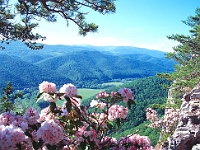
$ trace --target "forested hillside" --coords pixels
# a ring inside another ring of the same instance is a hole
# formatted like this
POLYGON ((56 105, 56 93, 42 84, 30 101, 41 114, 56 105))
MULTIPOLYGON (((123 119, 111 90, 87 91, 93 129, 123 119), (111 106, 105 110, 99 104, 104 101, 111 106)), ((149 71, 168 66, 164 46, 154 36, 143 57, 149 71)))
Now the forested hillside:
MULTIPOLYGON (((149 107, 153 104, 162 104, 166 102, 168 91, 168 89, 162 87, 169 87, 171 83, 171 82, 153 75, 152 77, 148 77, 140 79, 135 80, 131 82, 126 83, 120 86, 110 89, 108 90, 114 90, 114 91, 120 88, 125 87, 130 88, 133 92, 134 97, 136 102, 136 105, 132 107, 123 126, 112 136, 119 137, 131 134, 137 130, 135 129, 141 129, 140 134, 143 135, 148 135, 151 139, 155 145, 159 137, 159 132, 149 128, 148 128, 143 125, 139 125, 145 122, 146 120, 146 115, 145 111, 147 107, 149 107), (146 132, 144 128, 148 129, 146 132), (155 135, 150 135, 153 134, 155 135)), ((89 99, 85 101, 84 100, 83 105, 89 105, 91 99, 89 99)), ((158 110, 159 115, 163 115, 163 110, 158 110)))
POLYGON ((158 72, 172 72, 173 62, 169 62, 164 59, 155 58, 147 55, 147 56, 142 55, 138 56, 139 55, 119 56, 108 55, 95 51, 82 51, 78 52, 72 52, 66 55, 54 57, 37 62, 36 65, 42 68, 48 68, 57 72, 64 75, 74 81, 92 81, 90 80, 108 81, 114 79, 139 78, 155 75, 158 72))
POLYGON ((13 87, 21 89, 26 88, 35 87, 40 83, 47 80, 48 81, 55 82, 59 84, 62 84, 61 81, 72 82, 69 79, 47 68, 41 68, 35 65, 21 60, 17 57, 5 55, 3 55, 1 53, 0 58, 1 63, 0 68, 1 72, 0 77, 0 88, 4 87, 9 80, 12 83, 13 87))
MULTIPOLYGON (((47 106, 47 102, 40 101, 39 103, 35 103, 36 97, 38 92, 37 87, 43 81, 48 81, 56 83, 59 86, 66 83, 72 83, 79 88, 82 87, 93 88, 97 88, 99 84, 110 81, 117 80, 130 81, 120 86, 115 86, 111 89, 106 90, 117 90, 122 87, 126 87, 132 89, 136 103, 136 105, 132 107, 124 124, 113 136, 118 138, 136 132, 137 129, 140 135, 148 135, 151 139, 153 145, 155 145, 159 136, 159 132, 146 127, 146 120, 145 109, 155 103, 164 103, 167 96, 167 89, 162 89, 160 85, 165 84, 169 85, 170 82, 155 76, 158 73, 166 72, 167 73, 174 71, 174 62, 166 59, 163 52, 140 49, 129 47, 99 47, 87 46, 83 47, 79 46, 53 46, 47 45, 44 49, 37 51, 31 51, 25 48, 20 42, 16 46, 10 45, 10 47, 4 51, 1 51, 0 59, 2 63, 1 68, 2 72, 0 76, 1 80, 1 85, 4 87, 7 81, 11 81, 15 89, 17 88, 24 89, 24 97, 15 101, 18 111, 32 106, 39 110, 47 106)), ((93 97, 82 101, 82 105, 88 105, 93 97)), ((159 115, 163 114, 162 110, 159 110, 159 115)))
POLYGON ((22 43, 16 42, 17 43, 10 44, 5 51, 0 51, 1 56, 0 60, 2 63, 1 68, 2 72, 0 78, 2 88, 9 80, 15 88, 21 88, 35 87, 44 80, 52 82, 55 82, 59 85, 70 82, 75 84, 79 87, 85 87, 89 88, 95 84, 116 80, 128 80, 137 78, 141 78, 155 75, 162 72, 168 73, 169 72, 173 72, 174 68, 174 62, 166 59, 163 52, 156 51, 130 47, 105 47, 83 46, 61 46, 59 45, 55 46, 45 45, 44 49, 37 51, 28 50, 22 43), (148 54, 152 51, 151 55, 148 54), (151 56, 155 54, 155 57, 151 56))
MULTIPOLYGON (((137 79, 121 85, 120 86, 116 86, 110 89, 105 90, 108 91, 116 91, 121 88, 124 87, 130 88, 133 92, 134 98, 136 105, 132 107, 128 114, 127 118, 124 124, 119 128, 121 129, 117 129, 117 132, 114 132, 113 136, 119 138, 119 137, 134 133, 137 129, 140 134, 141 135, 147 135, 151 138, 152 142, 152 144, 156 144, 157 141, 159 137, 159 131, 154 130, 145 126, 145 124, 147 124, 146 120, 146 116, 145 112, 146 108, 150 106, 155 103, 160 104, 162 104, 166 102, 167 94, 168 89, 162 89, 163 85, 167 86, 168 88, 171 84, 171 82, 153 75, 152 77, 148 77, 140 79, 137 79)), ((34 88, 30 89, 27 89, 23 90, 24 94, 23 98, 20 98, 14 101, 16 105, 19 110, 24 109, 31 107, 33 107, 39 110, 43 108, 48 106, 48 103, 42 100, 37 103, 36 104, 36 99, 38 92, 38 88, 34 88)), ((95 94, 94 97, 92 97, 88 99, 82 100, 81 104, 85 106, 90 104, 91 100, 95 98, 95 94)), ((163 110, 158 110, 159 115, 163 115, 163 110)))

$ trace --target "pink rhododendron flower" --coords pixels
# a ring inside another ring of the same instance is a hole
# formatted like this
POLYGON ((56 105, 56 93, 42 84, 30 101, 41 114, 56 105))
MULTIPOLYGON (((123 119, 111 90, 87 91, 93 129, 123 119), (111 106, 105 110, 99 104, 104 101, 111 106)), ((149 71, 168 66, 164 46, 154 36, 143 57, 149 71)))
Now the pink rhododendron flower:
POLYGON ((80 143, 84 141, 84 140, 83 136, 85 131, 86 131, 86 126, 81 126, 83 127, 79 127, 77 132, 75 134, 75 138, 78 143, 80 143))
POLYGON ((112 98, 116 96, 117 96, 117 92, 111 91, 111 94, 110 94, 112 98))
POLYGON ((39 117, 38 122, 42 122, 53 119, 54 118, 54 114, 50 113, 51 111, 50 112, 50 107, 49 106, 41 110, 40 115, 40 119, 39 117))
POLYGON ((135 135, 128 135, 127 138, 127 143, 132 144, 133 144, 145 147, 145 150, 147 148, 151 148, 150 143, 150 139, 146 136, 141 136, 137 134, 133 134, 135 135))
POLYGON ((56 84, 50 82, 44 81, 39 85, 39 92, 42 93, 55 93, 56 91, 56 84))
MULTIPOLYGON (((90 141, 95 141, 93 142, 98 143, 98 137, 97 139, 98 135, 96 131, 97 130, 92 129, 88 131, 86 131, 88 136, 89 136, 90 141)), ((87 136, 86 135, 86 137, 87 137, 87 136)))
POLYGON ((30 107, 31 108, 27 109, 23 117, 27 122, 30 126, 31 125, 36 124, 38 119, 40 118, 39 114, 34 108, 30 107))
POLYGON ((35 130, 31 133, 33 141, 38 142, 39 140, 38 136, 37 135, 37 131, 35 130))
POLYGON ((133 100, 133 98, 132 91, 128 88, 120 88, 122 89, 118 89, 120 90, 118 91, 123 98, 124 103, 125 102, 128 102, 129 99, 133 100))
POLYGON ((16 149, 16 144, 19 144, 24 142, 26 137, 23 131, 19 128, 15 126, 11 125, 7 126, 5 126, 2 130, 1 128, 0 141, 0 149, 3 150, 7 150, 14 149, 12 150, 16 149))
POLYGON ((98 105, 98 101, 96 100, 92 100, 90 104, 90 107, 96 107, 98 105))
POLYGON ((115 145, 117 144, 117 139, 112 137, 106 136, 102 138, 99 144, 100 145, 104 146, 115 145))
POLYGON ((78 130, 75 135, 75 137, 78 143, 82 142, 87 139, 89 138, 90 141, 94 141, 97 145, 98 141, 98 137, 97 139, 98 134, 97 134, 96 130, 95 130, 91 128, 88 130, 86 126, 86 125, 83 126, 78 128, 78 130))
MULTIPOLYGON (((21 131, 24 131, 25 133, 26 129, 28 129, 28 123, 27 122, 22 120, 17 120, 17 119, 13 121, 12 124, 14 126, 19 127, 23 130, 21 131)), ((22 118, 22 117, 21 116, 21 118, 22 118)))
POLYGON ((19 115, 15 116, 14 117, 14 121, 13 119, 12 125, 16 126, 17 127, 21 127, 21 123, 25 121, 23 117, 19 115))
POLYGON ((61 87, 59 91, 60 93, 64 93, 69 97, 73 97, 77 96, 78 92, 77 89, 73 84, 69 83, 70 84, 65 84, 61 87))
POLYGON ((104 107, 106 106, 106 103, 100 102, 98 105, 101 110, 105 108, 104 107))
POLYGON ((46 121, 41 124, 41 126, 37 132, 38 139, 39 138, 41 138, 44 142, 44 144, 56 145, 57 144, 62 140, 64 139, 64 135, 63 130, 58 124, 53 121, 55 120, 48 120, 50 121, 46 121))
POLYGON ((108 119, 112 121, 116 119, 116 118, 120 118, 125 119, 128 113, 128 109, 122 106, 118 105, 113 105, 109 108, 108 113, 108 119))
POLYGON ((6 126, 7 125, 9 125, 14 121, 15 117, 14 113, 12 112, 5 112, 1 114, 0 115, 0 126, 2 124, 6 126))
POLYGON ((23 121, 20 125, 21 129, 25 132, 28 128, 28 123, 23 121))
POLYGON ((52 102, 57 102, 58 98, 59 98, 56 94, 52 95, 48 94, 49 93, 45 93, 43 94, 43 98, 45 101, 52 102))
POLYGON ((67 110, 68 109, 64 109, 61 114, 61 116, 69 116, 69 114, 67 110))
POLYGON ((137 149, 134 145, 130 147, 126 150, 137 150, 137 149))
POLYGON ((105 104, 107 103, 99 102, 96 100, 92 100, 90 104, 90 107, 99 107, 101 109, 105 109, 103 108, 107 105, 105 104))
POLYGON ((101 98, 105 98, 109 96, 110 95, 105 92, 99 92, 96 96, 96 98, 99 98, 97 99, 101 98))

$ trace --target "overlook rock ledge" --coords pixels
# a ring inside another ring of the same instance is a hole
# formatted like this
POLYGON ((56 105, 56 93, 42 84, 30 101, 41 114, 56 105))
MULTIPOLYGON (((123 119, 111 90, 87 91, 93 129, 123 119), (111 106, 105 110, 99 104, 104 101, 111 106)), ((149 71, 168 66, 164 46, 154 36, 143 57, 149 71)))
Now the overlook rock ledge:
POLYGON ((169 139, 168 137, 168 142, 167 146, 162 150, 200 150, 200 83, 189 92, 185 93, 182 99, 182 104, 180 108, 180 112, 179 119, 177 126, 173 134, 169 139))

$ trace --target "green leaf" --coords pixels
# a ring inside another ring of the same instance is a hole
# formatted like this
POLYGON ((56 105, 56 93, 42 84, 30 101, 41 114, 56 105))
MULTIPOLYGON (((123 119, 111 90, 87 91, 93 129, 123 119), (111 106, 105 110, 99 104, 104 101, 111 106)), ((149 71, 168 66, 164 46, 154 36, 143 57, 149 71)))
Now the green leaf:
MULTIPOLYGON (((84 125, 82 121, 78 120, 76 121, 75 122, 76 126, 83 126, 84 125)), ((72 123, 74 123, 73 121, 72 123)))
POLYGON ((19 149, 17 150, 22 150, 22 148, 21 144, 16 144, 16 147, 19 149))
POLYGON ((56 93, 56 95, 60 97, 65 95, 65 93, 56 93))
POLYGON ((72 105, 71 101, 69 97, 65 96, 66 102, 67 100, 66 105, 67 110, 70 114, 71 111, 72 105))
POLYGON ((135 101, 134 101, 130 99, 129 99, 127 103, 127 104, 128 109, 132 109, 131 108, 132 103, 134 105, 136 105, 135 101))
POLYGON ((120 126, 120 118, 117 118, 116 121, 117 128, 121 127, 120 126))
POLYGON ((41 96, 43 95, 43 91, 42 93, 39 93, 36 99, 36 103, 37 102, 41 99, 43 98, 41 96))
POLYGON ((94 141, 89 141, 89 146, 90 144, 91 149, 94 149, 95 143, 94 141))
POLYGON ((50 108, 51 112, 55 112, 54 111, 56 107, 56 103, 54 102, 50 102, 50 108))
POLYGON ((129 99, 128 102, 130 102, 132 104, 136 105, 135 101, 131 99, 129 99))
POLYGON ((115 98, 111 98, 110 101, 110 103, 114 102, 115 98))
POLYGON ((107 123, 107 127, 111 130, 113 127, 113 122, 112 121, 108 121, 107 123))
POLYGON ((48 144, 46 145, 48 149, 49 150, 56 150, 56 145, 52 145, 54 146, 48 144))
POLYGON ((81 142, 79 146, 79 147, 81 150, 85 150, 86 146, 86 142, 84 141, 85 142, 81 142))
POLYGON ((82 96, 80 95, 76 95, 76 98, 78 98, 82 99, 82 96))

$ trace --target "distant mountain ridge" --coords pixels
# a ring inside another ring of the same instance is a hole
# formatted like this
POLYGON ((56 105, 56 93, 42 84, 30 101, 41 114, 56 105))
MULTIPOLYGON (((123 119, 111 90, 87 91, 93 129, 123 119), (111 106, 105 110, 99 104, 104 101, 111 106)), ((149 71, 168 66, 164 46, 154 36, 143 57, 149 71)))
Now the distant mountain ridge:
POLYGON ((83 46, 77 45, 44 45, 44 48, 40 50, 31 50, 27 47, 26 47, 24 43, 20 42, 12 42, 8 45, 4 45, 6 48, 6 50, 5 50, 7 54, 18 56, 21 56, 25 54, 33 55, 34 54, 42 54, 55 56, 56 55, 62 55, 69 52, 81 51, 85 50, 90 51, 99 51, 103 53, 118 55, 122 55, 139 54, 143 54, 159 58, 165 57, 166 52, 164 52, 156 50, 152 50, 144 48, 141 48, 129 46, 100 46, 82 45, 83 46), (19 48, 22 51, 18 51, 19 48))
POLYGON ((52 45, 45 45, 44 49, 38 50, 31 50, 27 48, 24 44, 19 42, 16 42, 6 46, 6 50, 0 52, 0 60, 2 63, 1 68, 0 85, 4 84, 4 82, 11 81, 16 87, 33 86, 38 86, 38 83, 44 80, 55 82, 58 84, 63 84, 68 82, 72 82, 78 84, 83 82, 106 82, 115 79, 138 78, 146 77, 155 75, 156 73, 165 72, 171 72, 174 70, 174 66, 175 62, 168 60, 164 57, 165 53, 160 51, 143 49, 141 48, 129 47, 119 46, 121 47, 107 46, 98 47, 92 46, 86 46, 52 45))

